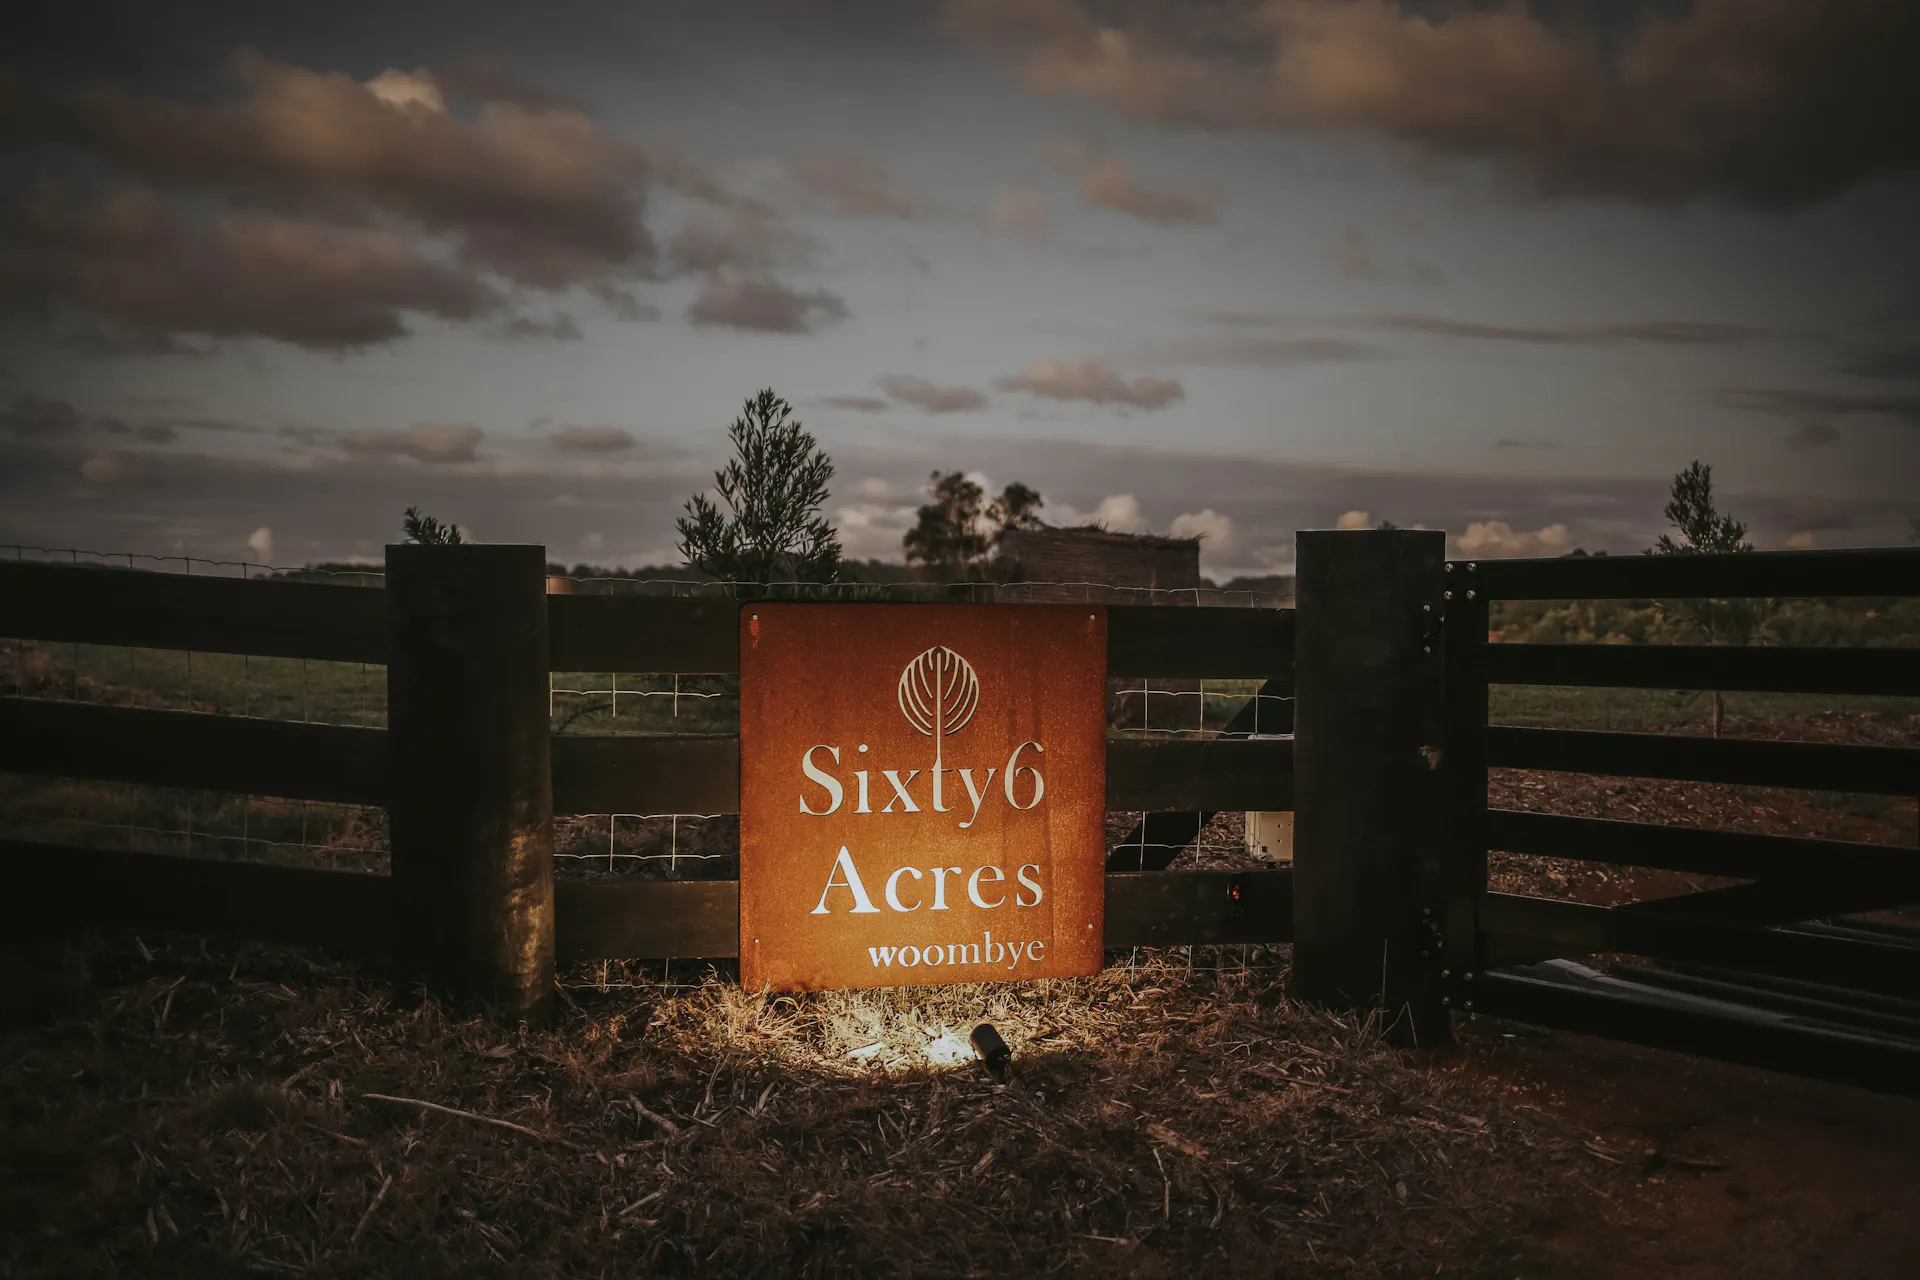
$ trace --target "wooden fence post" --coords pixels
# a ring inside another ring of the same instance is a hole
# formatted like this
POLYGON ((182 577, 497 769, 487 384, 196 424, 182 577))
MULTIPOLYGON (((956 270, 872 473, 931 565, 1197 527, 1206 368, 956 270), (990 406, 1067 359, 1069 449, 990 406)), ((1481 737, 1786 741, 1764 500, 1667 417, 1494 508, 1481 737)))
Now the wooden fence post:
POLYGON ((386 581, 390 628, 388 703, 392 789, 389 803, 397 959, 431 991, 459 1005, 485 1004, 506 1016, 539 1019, 550 1013, 554 976, 554 908, 546 571, 544 547, 521 545, 408 545, 386 548, 386 581))
POLYGON ((1445 534, 1435 530, 1363 530, 1298 532, 1296 573, 1294 947, 1290 986, 1295 996, 1336 1009, 1381 1012, 1390 1036, 1400 1043, 1439 1044, 1451 1038, 1437 931, 1448 816, 1441 781, 1441 628, 1445 534))

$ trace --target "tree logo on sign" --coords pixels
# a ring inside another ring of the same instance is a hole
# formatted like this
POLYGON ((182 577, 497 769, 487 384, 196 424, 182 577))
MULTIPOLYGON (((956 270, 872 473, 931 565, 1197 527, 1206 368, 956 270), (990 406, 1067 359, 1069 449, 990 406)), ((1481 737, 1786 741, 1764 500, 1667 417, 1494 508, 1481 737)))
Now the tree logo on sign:
POLYGON ((934 770, 942 768, 942 745, 944 737, 959 732, 970 720, 979 702, 979 678, 970 664, 952 649, 937 645, 921 653, 904 668, 898 684, 899 705, 906 719, 922 735, 934 737, 936 749, 934 770))

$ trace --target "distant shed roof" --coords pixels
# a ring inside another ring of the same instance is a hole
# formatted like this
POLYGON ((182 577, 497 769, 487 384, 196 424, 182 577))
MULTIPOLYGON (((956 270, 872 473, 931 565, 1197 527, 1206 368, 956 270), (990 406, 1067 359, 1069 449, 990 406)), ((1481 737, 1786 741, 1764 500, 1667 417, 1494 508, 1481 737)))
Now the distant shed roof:
POLYGON ((1200 589, 1199 539, 1119 533, 1093 527, 1065 528, 1010 529, 1001 540, 998 563, 1007 584, 997 593, 1000 600, 1103 600, 1115 603, 1197 603, 1197 597, 1179 602, 1158 592, 1200 589))

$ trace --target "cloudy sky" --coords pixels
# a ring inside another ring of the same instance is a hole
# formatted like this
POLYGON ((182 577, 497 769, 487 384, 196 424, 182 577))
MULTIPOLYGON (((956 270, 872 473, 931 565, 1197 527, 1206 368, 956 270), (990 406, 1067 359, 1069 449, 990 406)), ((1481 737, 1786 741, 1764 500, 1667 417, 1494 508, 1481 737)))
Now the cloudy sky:
POLYGON ((258 4, 65 0, 40 6, 0 49, 0 542, 283 562, 378 555, 413 502, 495 541, 540 541, 565 562, 670 563, 679 505, 709 482, 740 401, 765 384, 791 399, 837 463, 831 512, 852 555, 893 557, 930 469, 963 469, 1040 488, 1050 518, 1203 535, 1214 575, 1286 570, 1295 529, 1385 519, 1446 529, 1469 555, 1641 550, 1659 531, 1667 476, 1700 457, 1763 547, 1902 543, 1920 528, 1920 85, 1920 8, 1906 0, 1140 0, 715 0, 258 4))

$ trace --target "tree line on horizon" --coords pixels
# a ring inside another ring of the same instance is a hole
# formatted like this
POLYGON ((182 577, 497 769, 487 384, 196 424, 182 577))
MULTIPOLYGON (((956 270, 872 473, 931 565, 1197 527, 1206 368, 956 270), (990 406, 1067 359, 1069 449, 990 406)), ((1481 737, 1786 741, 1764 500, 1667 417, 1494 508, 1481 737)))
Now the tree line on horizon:
MULTIPOLYGON (((1043 527, 1044 495, 1022 482, 1011 482, 990 500, 983 485, 960 470, 931 472, 914 524, 902 535, 903 562, 849 560, 823 512, 835 466, 817 440, 793 415, 794 407, 768 387, 745 400, 741 413, 727 429, 733 455, 716 473, 712 491, 691 495, 675 525, 683 566, 618 567, 549 565, 553 573, 655 580, 693 573, 709 579, 743 584, 990 580, 995 556, 1010 531, 1043 527)), ((1862 643, 1887 643, 1883 636, 1920 634, 1920 601, 1883 602, 1883 609, 1841 602, 1698 600, 1666 602, 1496 602, 1492 624, 1515 639, 1558 641, 1618 638, 1641 642, 1774 643, 1835 643, 1845 634, 1862 643)), ((1718 509, 1709 464, 1696 460, 1673 477, 1664 513, 1671 526, 1645 553, 1658 555, 1752 552, 1747 524, 1718 509)), ((465 539, 459 527, 409 507, 402 524, 407 542, 456 545, 465 539)), ((1274 585, 1285 576, 1235 579, 1224 586, 1274 585)), ((1391 520, 1380 520, 1377 529, 1398 528, 1391 520)), ((1576 546, 1567 556, 1591 554, 1576 546)))

